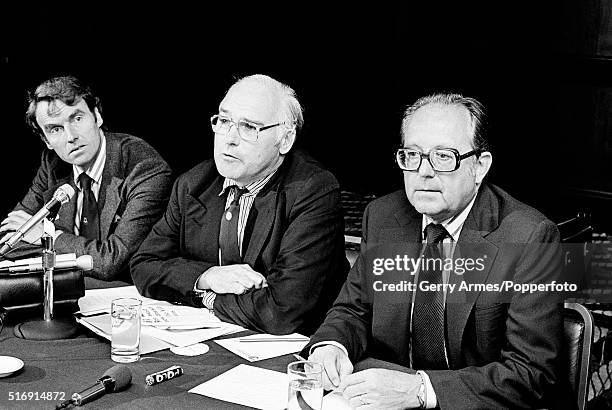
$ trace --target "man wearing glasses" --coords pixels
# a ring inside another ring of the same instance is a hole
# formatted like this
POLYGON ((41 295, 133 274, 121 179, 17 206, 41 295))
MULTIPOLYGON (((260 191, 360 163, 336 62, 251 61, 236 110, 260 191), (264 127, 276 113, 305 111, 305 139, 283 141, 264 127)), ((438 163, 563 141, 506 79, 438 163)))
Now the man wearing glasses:
POLYGON ((240 80, 230 88, 211 121, 214 138, 214 160, 205 161, 177 179, 165 215, 155 226, 131 262, 131 270, 135 285, 144 296, 211 308, 219 318, 258 331, 277 334, 297 332, 311 334, 322 321, 345 278, 348 268, 344 250, 343 219, 339 208, 340 190, 335 177, 310 158, 291 149, 303 120, 301 108, 293 89, 267 76, 254 75, 240 80))
POLYGON ((325 367, 325 388, 336 388, 357 408, 526 408, 556 407, 552 400, 564 400, 558 370, 562 337, 562 324, 557 295, 545 292, 498 292, 491 286, 508 280, 517 283, 544 283, 558 280, 561 269, 558 231, 555 225, 536 210, 516 200, 496 186, 483 182, 492 162, 484 131, 485 114, 482 106, 477 100, 456 94, 435 94, 420 99, 406 110, 402 125, 402 147, 396 151, 396 161, 404 176, 405 189, 373 201, 364 212, 361 254, 352 269, 333 307, 302 353, 325 367), (397 250, 423 263, 411 270, 397 250), (449 259, 457 268, 445 265, 449 259), (381 264, 380 255, 389 257, 381 264), (458 270, 460 257, 465 263, 458 270), (428 263, 445 260, 445 264, 428 263))

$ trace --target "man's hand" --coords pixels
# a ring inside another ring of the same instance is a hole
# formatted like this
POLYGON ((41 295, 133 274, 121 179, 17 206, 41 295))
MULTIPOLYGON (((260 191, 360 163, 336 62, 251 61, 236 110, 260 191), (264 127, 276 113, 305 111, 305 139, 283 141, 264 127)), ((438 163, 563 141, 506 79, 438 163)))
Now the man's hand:
POLYGON ((337 390, 342 392, 345 398, 348 399, 352 408, 367 409, 394 409, 419 408, 419 402, 417 396, 421 382, 421 377, 415 374, 410 374, 393 370, 379 369, 368 369, 351 374, 343 378, 341 383, 337 390))
POLYGON ((238 294, 242 294, 252 288, 259 289, 268 285, 263 275, 255 271, 247 264, 234 264, 236 265, 214 266, 207 270, 199 279, 197 285, 198 289, 209 289, 218 294, 229 293, 238 294))
MULTIPOLYGON (((0 240, 0 244, 2 244, 8 240, 17 229, 23 225, 23 224, 33 216, 22 210, 10 212, 5 220, 2 221, 0 225, 0 234, 5 234, 0 240)), ((40 223, 35 225, 21 240, 25 242, 38 245, 41 243, 40 239, 44 232, 42 220, 40 223)))
POLYGON ((323 386, 325 390, 331 390, 340 385, 342 380, 353 372, 353 366, 350 360, 343 350, 333 345, 325 345, 316 348, 309 357, 309 360, 322 364, 324 369, 323 378, 323 386))

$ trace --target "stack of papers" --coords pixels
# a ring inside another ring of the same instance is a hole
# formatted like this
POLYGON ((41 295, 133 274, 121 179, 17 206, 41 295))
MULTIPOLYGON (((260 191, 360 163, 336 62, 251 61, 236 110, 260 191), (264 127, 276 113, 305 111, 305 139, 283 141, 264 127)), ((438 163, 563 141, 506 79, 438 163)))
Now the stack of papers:
POLYGON ((240 326, 220 321, 208 309, 174 305, 168 302, 147 298, 140 295, 134 285, 115 288, 86 290, 85 296, 78 301, 80 310, 74 314, 77 321, 95 333, 111 341, 111 329, 110 306, 113 299, 121 297, 132 297, 143 301, 143 317, 140 348, 141 354, 145 354, 177 346, 187 346, 217 337, 246 330, 240 326))
POLYGON ((298 352, 304 348, 308 342, 309 338, 297 333, 289 335, 278 336, 267 334, 257 334, 243 337, 219 340, 215 340, 216 343, 239 356, 251 362, 262 360, 298 352))
POLYGON ((123 286, 125 287, 120 287, 101 289, 89 289, 85 291, 85 296, 79 299, 78 303, 80 310, 77 312, 82 316, 89 316, 105 312, 110 314, 111 304, 112 300, 118 298, 133 298, 142 300, 143 306, 154 304, 166 306, 174 306, 170 303, 165 301, 161 301, 141 296, 135 286, 123 286))

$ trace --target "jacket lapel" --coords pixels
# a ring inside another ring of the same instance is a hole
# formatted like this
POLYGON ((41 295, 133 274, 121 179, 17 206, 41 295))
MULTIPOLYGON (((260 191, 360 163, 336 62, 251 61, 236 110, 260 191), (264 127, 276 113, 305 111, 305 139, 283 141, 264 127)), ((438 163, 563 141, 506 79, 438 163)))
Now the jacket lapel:
MULTIPOLYGON (((379 239, 380 243, 376 243, 376 238, 368 239, 368 252, 371 258, 394 258, 399 254, 402 258, 405 254, 409 258, 417 258, 420 246, 421 215, 406 200, 401 205, 386 225, 380 232, 379 239), (377 245, 381 248, 376 249, 377 245)), ((379 298, 382 308, 378 310, 379 319, 381 323, 393 323, 398 324, 390 330, 389 340, 405 340, 409 337, 413 292, 409 290, 405 292, 394 292, 390 295, 385 292, 374 292, 373 299, 379 298)), ((412 272, 404 271, 396 274, 385 274, 377 278, 389 283, 399 283, 402 279, 411 283, 415 280, 412 272)))
POLYGON ((254 223, 250 240, 244 254, 243 261, 254 267, 257 259, 272 227, 276 214, 277 189, 268 190, 264 195, 263 190, 255 198, 249 214, 249 218, 254 218, 254 223))
POLYGON ((221 218, 225 209, 226 196, 218 196, 223 187, 223 178, 219 176, 200 194, 187 193, 187 199, 188 203, 186 229, 193 230, 185 236, 194 239, 206 260, 215 260, 218 264, 219 244, 218 240, 221 218))
POLYGON ((121 203, 120 188, 124 181, 123 174, 123 165, 120 142, 112 133, 105 133, 106 143, 106 157, 99 191, 97 200, 100 211, 100 235, 101 239, 107 238, 109 233, 110 228, 114 221, 113 219, 121 203))
POLYGON ((107 238, 109 233, 109 231, 115 215, 121 202, 120 194, 119 190, 124 180, 113 176, 111 180, 104 190, 104 183, 101 187, 99 196, 99 200, 101 199, 104 201, 99 201, 100 206, 102 206, 100 216, 100 234, 102 239, 107 238), (102 192, 104 192, 104 198, 102 192))
POLYGON ((61 167, 61 169, 54 170, 52 179, 56 181, 43 195, 45 203, 50 200, 57 189, 64 184, 69 184, 75 191, 75 193, 69 201, 61 206, 54 221, 56 228, 67 233, 73 233, 74 229, 74 220, 76 208, 76 202, 78 193, 73 178, 71 166, 68 173, 67 167, 61 167))
POLYGON ((462 229, 453 258, 476 259, 483 258, 484 269, 480 270, 475 269, 462 275, 451 273, 449 283, 456 285, 454 292, 447 293, 446 326, 448 334, 449 352, 451 368, 459 366, 461 362, 461 343, 466 325, 471 312, 480 292, 464 292, 458 291, 461 280, 468 284, 485 284, 499 249, 484 237, 496 228, 498 223, 497 214, 497 205, 487 187, 483 186, 480 191, 472 209, 462 229))

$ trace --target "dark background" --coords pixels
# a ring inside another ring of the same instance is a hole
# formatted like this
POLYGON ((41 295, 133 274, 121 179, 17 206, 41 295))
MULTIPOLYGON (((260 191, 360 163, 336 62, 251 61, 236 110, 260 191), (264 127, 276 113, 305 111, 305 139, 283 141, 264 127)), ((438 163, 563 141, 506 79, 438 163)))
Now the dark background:
POLYGON ((264 72, 294 88, 305 109, 305 126, 297 143, 335 172, 345 190, 381 195, 402 187, 401 174, 393 164, 393 153, 399 142, 399 128, 404 107, 426 93, 450 89, 478 98, 489 108, 494 161, 489 180, 559 222, 584 209, 592 214, 596 230, 612 229, 612 218, 608 218, 612 197, 612 7, 605 1, 562 1, 546 4, 477 4, 449 6, 435 1, 430 5, 364 6, 330 3, 325 7, 287 6, 280 8, 231 4, 201 7, 150 7, 139 9, 92 10, 51 7, 26 11, 25 18, 12 23, 5 37, 15 39, 15 52, 0 63, 3 156, 0 167, 5 189, 0 199, 0 214, 4 216, 25 193, 38 165, 43 143, 26 128, 23 119, 26 91, 52 75, 73 74, 90 83, 102 98, 104 122, 108 129, 134 134, 150 142, 179 174, 212 155, 212 132, 208 123, 227 89, 237 77, 264 72))

